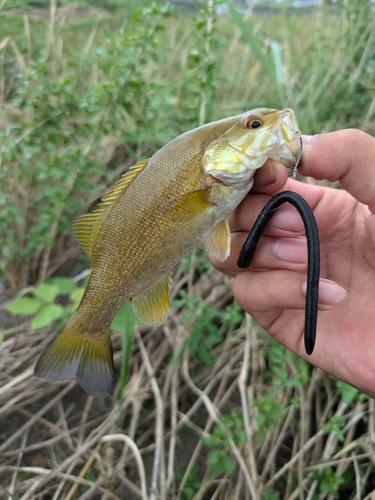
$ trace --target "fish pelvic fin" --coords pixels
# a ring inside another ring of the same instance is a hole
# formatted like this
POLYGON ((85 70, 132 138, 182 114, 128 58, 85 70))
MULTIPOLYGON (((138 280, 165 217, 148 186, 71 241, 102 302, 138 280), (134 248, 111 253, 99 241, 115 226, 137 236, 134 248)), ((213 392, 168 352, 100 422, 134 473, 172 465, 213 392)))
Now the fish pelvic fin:
POLYGON ((211 230, 204 241, 204 245, 207 251, 220 261, 225 261, 230 254, 231 237, 229 224, 227 219, 224 219, 211 230))
POLYGON ((101 200, 99 204, 99 208, 88 214, 83 215, 74 221, 72 225, 72 230, 73 234, 83 249, 90 259, 98 236, 100 232, 103 222, 111 209, 122 196, 138 176, 147 166, 149 160, 145 160, 131 167, 101 200))
POLYGON ((47 381, 69 380, 74 379, 90 394, 99 398, 105 398, 110 392, 113 385, 113 370, 112 347, 110 335, 110 329, 94 334, 78 334, 74 328, 74 323, 71 327, 68 322, 57 334, 38 359, 33 374, 38 378, 47 381))
POLYGON ((132 297, 132 302, 133 310, 138 319, 149 325, 160 325, 166 321, 170 309, 169 292, 169 285, 172 280, 172 274, 170 271, 169 273, 148 287, 140 293, 132 297))

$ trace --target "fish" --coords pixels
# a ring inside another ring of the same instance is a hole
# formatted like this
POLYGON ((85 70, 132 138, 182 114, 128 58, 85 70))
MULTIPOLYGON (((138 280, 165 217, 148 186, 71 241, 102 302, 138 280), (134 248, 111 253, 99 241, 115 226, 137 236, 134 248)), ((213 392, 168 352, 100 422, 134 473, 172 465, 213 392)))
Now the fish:
POLYGON ((294 113, 291 109, 277 110, 259 107, 241 114, 209 123, 184 133, 165 145, 150 158, 132 166, 101 200, 97 209, 78 218, 72 225, 72 232, 90 259, 92 272, 80 304, 74 313, 41 354, 35 366, 34 376, 45 381, 76 380, 86 392, 100 399, 110 395, 114 380, 114 371, 111 338, 111 322, 118 311, 130 298, 136 316, 147 325, 160 325, 166 321, 170 309, 169 292, 173 268, 193 249, 201 246, 222 262, 229 256, 231 237, 227 217, 239 204, 253 186, 254 174, 269 158, 293 168, 297 162, 301 152, 301 135, 294 113))

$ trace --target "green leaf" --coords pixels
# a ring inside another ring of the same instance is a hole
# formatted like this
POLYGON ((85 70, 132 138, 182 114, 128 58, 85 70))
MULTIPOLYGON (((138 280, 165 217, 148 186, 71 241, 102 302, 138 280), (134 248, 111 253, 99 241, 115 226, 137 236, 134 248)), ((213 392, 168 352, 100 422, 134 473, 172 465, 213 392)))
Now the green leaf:
POLYGON ((230 456, 228 455, 224 455, 223 458, 223 464, 226 471, 229 475, 233 473, 234 469, 234 462, 230 456))
POLYGON ((212 355, 208 349, 203 345, 202 344, 199 348, 198 353, 199 358, 203 361, 203 363, 207 365, 212 364, 216 362, 218 358, 217 357, 212 355))
POLYGON ((56 319, 61 318, 64 314, 64 309, 61 305, 57 304, 44 304, 39 310, 31 322, 31 329, 34 331, 41 328, 45 327, 53 323, 56 319))
POLYGON ((19 498, 14 495, 7 489, 0 484, 0 490, 1 490, 8 496, 13 500, 17 500, 19 498))
POLYGON ((220 448, 215 448, 208 453, 207 458, 206 460, 208 464, 212 464, 216 462, 219 459, 221 451, 220 448))
POLYGON ((345 436, 344 435, 340 429, 336 427, 335 426, 333 430, 335 434, 339 440, 339 441, 343 442, 345 440, 345 436))
POLYGON ((59 288, 59 294, 64 295, 68 295, 74 290, 77 288, 77 284, 72 278, 64 277, 57 277, 49 279, 47 283, 50 284, 57 285, 59 288))
POLYGON ((337 380, 336 385, 336 386, 340 392, 342 401, 346 403, 349 403, 358 399, 359 395, 359 391, 355 388, 343 382, 337 380))
POLYGON ((208 446, 217 446, 218 442, 217 438, 210 434, 211 435, 202 436, 202 442, 208 446))
POLYGON ((80 302, 83 296, 85 289, 84 287, 78 287, 80 288, 76 288, 73 292, 70 293, 70 299, 74 302, 80 302))
POLYGON ((17 299, 9 305, 6 309, 13 314, 26 315, 26 316, 31 315, 37 312, 43 304, 41 300, 37 298, 27 297, 22 297, 17 299))
POLYGON ((112 322, 111 327, 114 331, 117 331, 125 333, 133 331, 135 325, 139 324, 140 322, 135 315, 132 308, 131 302, 126 302, 122 307, 117 313, 115 317, 112 322))
POLYGON ((236 439, 236 444, 247 441, 247 436, 245 430, 240 428, 236 428, 234 432, 234 435, 236 439))
POLYGON ((222 462, 220 461, 218 461, 212 464, 211 465, 209 469, 209 476, 212 478, 216 478, 222 471, 222 462))
POLYGON ((273 492, 271 488, 269 487, 263 491, 263 500, 280 500, 280 496, 279 492, 273 492))
POLYGON ((281 52, 280 45, 276 42, 271 42, 271 48, 274 62, 275 72, 277 80, 278 86, 281 87, 284 85, 283 76, 283 66, 281 52))
POLYGON ((38 285, 33 291, 34 294, 41 299, 46 302, 54 302, 55 299, 59 293, 59 289, 58 285, 45 283, 41 283, 43 284, 38 285))
POLYGON ((127 301, 118 312, 112 322, 111 328, 116 331, 122 332, 122 347, 121 351, 122 355, 122 360, 120 374, 120 389, 119 394, 122 395, 125 388, 126 382, 130 367, 130 360, 134 336, 134 328, 139 322, 133 311, 131 303, 127 301))

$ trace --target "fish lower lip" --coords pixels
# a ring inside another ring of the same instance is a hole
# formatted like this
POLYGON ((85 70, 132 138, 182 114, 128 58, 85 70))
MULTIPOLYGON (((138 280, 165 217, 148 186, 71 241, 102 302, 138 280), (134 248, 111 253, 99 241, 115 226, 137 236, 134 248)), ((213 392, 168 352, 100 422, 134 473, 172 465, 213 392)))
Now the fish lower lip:
POLYGON ((287 167, 295 171, 296 171, 301 160, 303 147, 302 140, 301 136, 299 141, 298 148, 291 148, 292 156, 293 154, 293 159, 288 159, 285 164, 287 167))
POLYGON ((295 165, 293 169, 296 173, 298 167, 301 160, 303 149, 303 145, 302 138, 300 135, 300 149, 298 157, 295 165))

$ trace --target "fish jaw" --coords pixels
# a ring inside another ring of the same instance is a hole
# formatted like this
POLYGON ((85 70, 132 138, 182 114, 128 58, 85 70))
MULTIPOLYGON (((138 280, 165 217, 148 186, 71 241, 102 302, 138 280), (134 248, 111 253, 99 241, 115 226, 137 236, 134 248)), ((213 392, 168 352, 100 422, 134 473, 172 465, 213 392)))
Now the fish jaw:
POLYGON ((289 109, 284 109, 280 114, 278 121, 279 126, 274 128, 274 132, 278 139, 279 143, 269 154, 269 158, 282 163, 289 168, 293 169, 299 161, 302 151, 301 133, 298 126, 293 110, 289 109))
POLYGON ((268 158, 279 161, 289 168, 295 167, 301 154, 301 135, 293 110, 285 109, 281 111, 261 108, 240 115, 238 121, 228 130, 206 148, 203 158, 204 172, 225 185, 230 185, 236 189, 252 188, 254 172, 263 165, 268 158))

